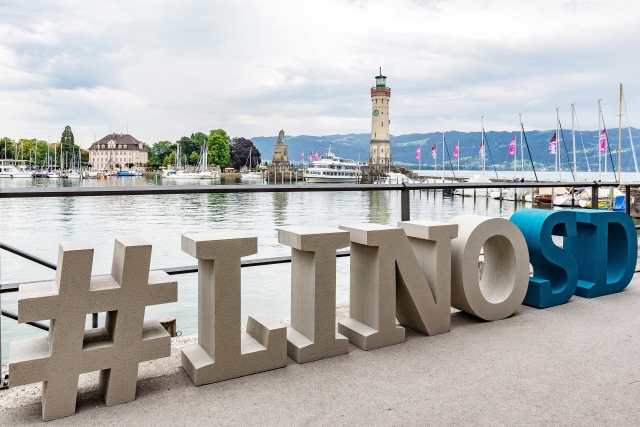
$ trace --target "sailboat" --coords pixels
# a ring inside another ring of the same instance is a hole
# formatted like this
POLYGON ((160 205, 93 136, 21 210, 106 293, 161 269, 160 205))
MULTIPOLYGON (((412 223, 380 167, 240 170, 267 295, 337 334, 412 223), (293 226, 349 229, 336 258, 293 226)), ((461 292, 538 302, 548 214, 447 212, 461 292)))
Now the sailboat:
POLYGON ((242 174, 241 177, 242 180, 261 180, 263 176, 259 173, 251 170, 253 165, 252 162, 252 150, 253 152, 252 146, 249 150, 249 156, 247 160, 247 165, 246 165, 248 168, 247 172, 242 174))
POLYGON ((193 180, 198 179, 213 179, 214 177, 212 172, 206 170, 206 161, 207 154, 205 142, 201 148, 201 152, 196 171, 194 172, 190 172, 184 169, 184 165, 182 163, 182 155, 180 146, 178 143, 176 150, 176 161, 177 171, 166 171, 162 174, 163 178, 176 179, 189 179, 193 180))

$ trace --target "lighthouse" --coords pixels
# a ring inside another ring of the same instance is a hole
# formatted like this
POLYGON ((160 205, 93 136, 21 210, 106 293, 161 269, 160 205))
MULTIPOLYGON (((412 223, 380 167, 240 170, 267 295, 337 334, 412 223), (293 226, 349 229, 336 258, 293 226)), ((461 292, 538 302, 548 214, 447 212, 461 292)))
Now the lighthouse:
POLYGON ((386 76, 381 75, 381 67, 379 75, 375 77, 376 85, 371 88, 372 114, 371 136, 369 160, 369 165, 389 165, 391 161, 389 134, 389 110, 390 88, 386 87, 386 76))

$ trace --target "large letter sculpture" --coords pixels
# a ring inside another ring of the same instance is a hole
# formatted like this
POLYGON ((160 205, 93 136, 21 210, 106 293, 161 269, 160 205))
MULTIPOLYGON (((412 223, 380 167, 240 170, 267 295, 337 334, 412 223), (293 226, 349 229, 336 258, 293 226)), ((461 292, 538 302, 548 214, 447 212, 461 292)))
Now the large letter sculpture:
POLYGON ((79 374, 100 370, 100 384, 107 406, 132 401, 135 397, 138 367, 139 362, 170 356, 171 338, 157 320, 144 321, 145 306, 177 301, 177 284, 163 271, 149 271, 151 245, 138 238, 116 239, 111 276, 91 277, 93 250, 86 242, 65 242, 60 244, 56 281, 20 285, 18 306, 20 323, 51 319, 48 336, 12 342, 10 353, 10 375, 12 387, 43 381, 42 403, 43 419, 50 420, 74 414, 79 374), (84 331, 86 314, 107 311, 105 327, 84 331))
POLYGON ((631 218, 623 212, 598 211, 587 209, 575 210, 577 222, 577 237, 564 237, 564 248, 574 256, 578 265, 578 284, 575 294, 587 298, 592 298, 620 292, 626 288, 632 279, 637 261, 638 244, 635 226, 631 218))
POLYGON ((248 317, 247 333, 241 333, 241 257, 257 253, 257 238, 237 231, 217 231, 182 236, 182 250, 198 259, 198 344, 185 348, 182 353, 182 366, 196 385, 203 385, 286 366, 287 357, 286 327, 267 315, 261 314, 248 317))
POLYGON ((529 258, 525 239, 515 224, 506 219, 485 217, 476 215, 462 215, 453 218, 448 222, 458 224, 459 228, 458 238, 452 240, 452 255, 451 302, 453 307, 486 320, 498 320, 510 316, 522 303, 526 294, 529 276, 529 258), (478 279, 478 261, 480 253, 484 247, 484 263, 482 279, 478 279))
POLYGON ((401 228, 372 224, 341 226, 344 230, 350 231, 351 245, 351 261, 350 318, 338 323, 338 332, 348 337, 351 342, 363 349, 368 350, 400 343, 406 338, 404 328, 396 325, 396 315, 401 324, 430 335, 446 332, 450 329, 450 258, 451 239, 457 235, 457 226, 445 223, 430 221, 399 222, 401 228), (412 238, 411 244, 407 235, 412 238))
POLYGON ((291 327, 287 329, 287 349, 289 356, 299 363, 304 363, 349 353, 349 340, 335 331, 336 294, 336 250, 349 245, 349 232, 326 227, 285 227, 278 230, 279 243, 292 247, 291 286, 291 327))
POLYGON ((567 251, 557 246, 552 239, 552 235, 571 237, 577 236, 576 217, 573 211, 559 211, 536 209, 527 209, 516 212, 510 219, 522 231, 528 247, 530 260, 533 267, 533 277, 529 277, 529 285, 523 304, 544 308, 559 305, 567 302, 575 293, 578 281, 578 268, 575 258, 567 251))

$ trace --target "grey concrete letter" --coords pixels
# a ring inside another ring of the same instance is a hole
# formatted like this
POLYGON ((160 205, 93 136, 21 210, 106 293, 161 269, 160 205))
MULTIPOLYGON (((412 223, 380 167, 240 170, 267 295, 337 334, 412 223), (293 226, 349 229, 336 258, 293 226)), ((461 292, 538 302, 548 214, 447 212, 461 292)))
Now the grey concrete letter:
POLYGON ((238 231, 216 231, 182 236, 182 250, 198 259, 198 344, 185 348, 182 353, 182 365, 195 384, 200 385, 221 381, 285 366, 287 357, 286 340, 286 328, 275 320, 264 314, 249 316, 247 326, 247 333, 241 333, 241 257, 257 253, 257 238, 238 231))
POLYGON ((285 227, 278 230, 279 243, 292 247, 291 286, 291 327, 287 329, 288 353, 297 363, 304 363, 348 353, 348 339, 335 331, 336 281, 336 250, 349 245, 349 232, 327 227, 285 227))
POLYGON ((404 329, 396 324, 396 315, 401 324, 429 335, 447 332, 450 328, 450 240, 457 235, 457 226, 445 223, 430 221, 413 221, 400 223, 401 228, 372 224, 364 224, 340 227, 351 232, 351 267, 350 318, 339 323, 338 331, 349 338, 351 342, 363 349, 368 350, 404 342, 404 329), (411 243, 404 231, 411 237, 411 243))

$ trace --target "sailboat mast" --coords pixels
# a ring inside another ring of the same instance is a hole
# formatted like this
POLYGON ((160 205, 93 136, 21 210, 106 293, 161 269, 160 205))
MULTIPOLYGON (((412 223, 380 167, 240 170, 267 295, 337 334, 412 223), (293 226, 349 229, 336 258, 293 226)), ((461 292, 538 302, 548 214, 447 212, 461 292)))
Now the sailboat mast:
POLYGON ((485 148, 484 137, 483 117, 482 115, 481 118, 481 137, 482 157, 482 165, 483 177, 485 174, 485 158, 486 158, 485 154, 486 146, 485 148))
POLYGON ((575 119, 575 113, 574 108, 575 108, 573 103, 571 103, 572 121, 572 128, 573 148, 573 163, 576 176, 577 176, 577 172, 576 153, 576 147, 575 128, 575 123, 574 125, 575 119))
POLYGON ((623 98, 625 110, 625 114, 627 118, 627 120, 628 126, 627 126, 629 134, 633 157, 635 169, 637 177, 637 178, 640 182, 640 174, 638 170, 638 168, 636 156, 631 132, 630 123, 627 106, 626 101, 626 99, 623 93, 623 98))
POLYGON ((620 83, 619 108, 619 137, 618 158, 618 182, 621 183, 621 132, 622 100, 622 83, 620 83))
MULTIPOLYGON (((600 135, 601 129, 601 121, 603 122, 602 118, 601 107, 601 99, 599 99, 598 102, 599 127, 598 144, 599 157, 599 161, 600 163, 600 158, 601 156, 599 142, 601 137, 600 135)), ((606 178, 607 171, 606 150, 606 144, 608 143, 605 143, 605 169, 604 173, 606 178)), ((599 173, 599 180, 601 180, 601 174, 599 173)), ((600 171, 600 165, 599 167, 599 171, 600 171)))

